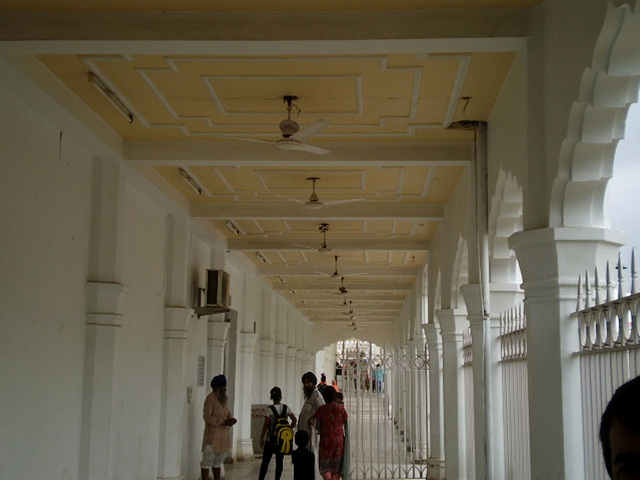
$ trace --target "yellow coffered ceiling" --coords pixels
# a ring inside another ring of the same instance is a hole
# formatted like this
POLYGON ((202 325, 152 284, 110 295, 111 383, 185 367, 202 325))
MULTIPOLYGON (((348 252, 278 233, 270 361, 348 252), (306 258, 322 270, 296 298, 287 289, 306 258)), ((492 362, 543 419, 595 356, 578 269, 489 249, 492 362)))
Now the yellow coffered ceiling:
POLYGON ((345 2, 219 1, 9 1, 0 3, 0 53, 43 89, 195 220, 226 237, 228 250, 247 257, 259 272, 311 321, 342 335, 356 322, 373 336, 391 333, 412 286, 429 261, 429 249, 453 193, 474 153, 474 133, 458 126, 461 122, 490 120, 493 107, 527 34, 529 9, 541 2, 532 0, 374 0, 345 2), (279 123, 288 118, 285 96, 293 96, 290 116, 308 136, 301 143, 323 153, 285 149, 279 123), (89 79, 91 72, 134 117, 131 123, 89 79), (314 190, 311 178, 316 178, 315 193, 322 204, 305 205, 314 190))

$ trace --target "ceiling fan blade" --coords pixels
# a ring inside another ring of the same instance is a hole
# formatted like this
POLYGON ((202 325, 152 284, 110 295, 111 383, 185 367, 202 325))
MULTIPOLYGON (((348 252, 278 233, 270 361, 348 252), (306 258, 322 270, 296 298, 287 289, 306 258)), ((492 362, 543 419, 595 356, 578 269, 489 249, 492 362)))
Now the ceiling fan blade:
POLYGON ((327 154, 332 152, 330 151, 322 148, 307 144, 301 143, 298 149, 298 150, 303 151, 308 153, 319 154, 327 154))
POLYGON ((323 272, 317 271, 313 272, 315 273, 323 276, 330 277, 331 277, 331 275, 323 272))
POLYGON ((316 134, 330 125, 329 121, 323 119, 319 119, 303 128, 291 136, 291 138, 304 142, 312 136, 316 134))
POLYGON ((368 275, 368 273, 366 272, 358 272, 360 273, 342 274, 340 275, 344 277, 348 277, 359 276, 368 275))
POLYGON ((292 201, 298 203, 302 204, 306 204, 307 202, 304 200, 297 199, 280 195, 277 195, 277 197, 292 201))
POLYGON ((318 251, 318 249, 319 248, 306 245, 298 244, 292 244, 292 246, 300 247, 305 249, 307 250, 314 251, 318 251))
POLYGON ((213 135, 214 137, 224 139, 242 141, 250 142, 265 143, 273 144, 276 142, 275 141, 260 139, 255 139, 243 137, 239 137, 228 135, 213 135))
POLYGON ((339 205, 358 202, 365 201, 366 199, 361 198, 359 199, 349 199, 343 200, 325 201, 322 203, 326 206, 339 205))

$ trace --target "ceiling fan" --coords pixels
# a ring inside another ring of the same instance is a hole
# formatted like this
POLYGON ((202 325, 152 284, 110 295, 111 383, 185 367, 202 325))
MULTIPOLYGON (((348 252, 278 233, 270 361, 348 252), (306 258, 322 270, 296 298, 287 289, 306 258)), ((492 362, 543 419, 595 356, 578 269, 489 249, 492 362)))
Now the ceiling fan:
POLYGON ((326 240, 326 232, 329 231, 329 223, 322 223, 318 228, 319 231, 322 232, 322 241, 319 248, 313 247, 307 245, 297 244, 292 244, 292 245, 319 252, 329 252, 333 250, 328 247, 326 240))
POLYGON ((321 275, 330 277, 331 278, 337 278, 354 276, 367 275, 367 273, 365 272, 356 273, 348 274, 342 274, 338 272, 338 260, 339 256, 335 255, 334 257, 335 261, 335 269, 333 273, 332 274, 328 274, 323 272, 315 272, 321 275))
POLYGON ((338 295, 344 295, 349 294, 345 286, 344 288, 344 277, 341 277, 341 285, 338 290, 338 295))
POLYGON ((301 129, 299 123, 291 119, 292 102, 299 98, 294 95, 286 95, 282 97, 283 102, 287 104, 287 119, 280 121, 279 127, 283 137, 275 141, 256 139, 232 137, 237 140, 267 143, 272 143, 282 150, 293 150, 302 151, 315 154, 326 154, 331 152, 325 149, 304 143, 309 138, 330 125, 330 121, 320 119, 301 129))
POLYGON ((279 196, 282 198, 299 203, 304 204, 306 208, 313 209, 319 209, 325 206, 339 205, 351 203, 356 202, 364 201, 366 199, 351 199, 328 201, 323 202, 319 198, 315 190, 316 181, 321 179, 318 177, 308 177, 306 180, 312 181, 312 193, 311 193, 308 201, 283 196, 279 196))

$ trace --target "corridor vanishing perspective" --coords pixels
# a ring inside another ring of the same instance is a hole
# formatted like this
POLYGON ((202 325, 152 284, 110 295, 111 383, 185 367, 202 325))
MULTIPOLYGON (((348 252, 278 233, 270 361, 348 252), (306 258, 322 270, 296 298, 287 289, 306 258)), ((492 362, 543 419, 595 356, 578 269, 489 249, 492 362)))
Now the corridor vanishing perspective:
POLYGON ((638 147, 625 144, 640 135, 640 0, 402 0, 295 2, 276 0, 138 0, 7 0, 0 2, 0 266, 0 478, 10 480, 197 480, 200 474, 204 401, 217 374, 227 377, 229 407, 237 421, 231 430, 229 479, 257 477, 260 413, 275 385, 297 415, 305 401, 300 378, 309 370, 338 384, 349 414, 350 480, 606 480, 597 429, 602 409, 617 386, 640 372, 640 301, 633 245, 640 245, 639 196, 638 147))
POLYGON ((350 447, 350 475, 353 480, 382 478, 397 479, 426 479, 428 455, 426 421, 426 395, 427 352, 391 353, 384 349, 368 342, 354 341, 338 342, 336 367, 338 383, 345 397, 345 406, 349 414, 348 432, 350 447))

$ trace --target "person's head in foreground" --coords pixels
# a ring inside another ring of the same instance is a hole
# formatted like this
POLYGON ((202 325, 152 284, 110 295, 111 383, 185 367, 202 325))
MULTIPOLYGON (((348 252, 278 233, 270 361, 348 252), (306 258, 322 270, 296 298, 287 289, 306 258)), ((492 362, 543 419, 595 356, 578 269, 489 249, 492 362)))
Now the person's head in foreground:
POLYGON ((600 437, 605 465, 608 473, 613 480, 640 480, 640 376, 627 382, 617 389, 608 404, 601 418, 600 431, 600 437))

